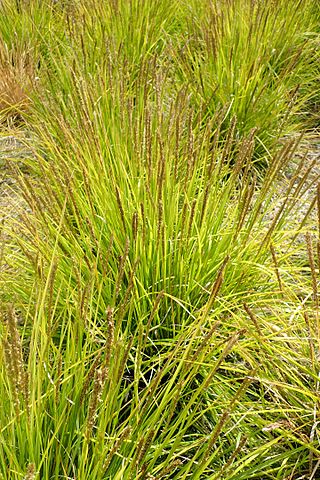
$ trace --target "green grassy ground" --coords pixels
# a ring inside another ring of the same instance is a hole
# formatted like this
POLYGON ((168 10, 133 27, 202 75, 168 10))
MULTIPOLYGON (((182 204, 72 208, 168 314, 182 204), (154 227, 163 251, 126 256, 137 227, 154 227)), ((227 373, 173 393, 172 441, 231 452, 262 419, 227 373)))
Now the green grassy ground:
MULTIPOLYGON (((299 216, 312 167, 304 157, 291 174, 286 190, 278 191, 279 180, 292 166, 303 133, 317 126, 319 67, 319 11, 311 0, 256 2, 241 0, 208 0, 19 1, 3 0, 0 9, 0 116, 4 130, 20 135, 31 155, 8 161, 7 169, 17 182, 27 207, 23 213, 3 226, 0 345, 0 479, 150 480, 171 479, 182 480, 317 479, 320 471, 320 451, 318 435, 320 325, 318 283, 320 242, 318 222, 299 216)), ((320 190, 311 205, 320 211, 320 190)))

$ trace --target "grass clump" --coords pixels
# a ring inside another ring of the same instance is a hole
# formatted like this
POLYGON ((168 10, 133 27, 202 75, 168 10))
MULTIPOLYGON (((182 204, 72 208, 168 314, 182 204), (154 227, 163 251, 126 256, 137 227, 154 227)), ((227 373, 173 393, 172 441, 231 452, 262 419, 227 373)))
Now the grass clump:
MULTIPOLYGON (((123 479, 254 479, 317 478, 319 452, 317 437, 319 318, 316 235, 306 227, 309 213, 299 222, 292 222, 312 181, 307 179, 313 166, 303 158, 280 196, 276 188, 299 147, 300 138, 288 138, 273 150, 265 145, 286 133, 284 126, 294 108, 288 91, 297 87, 303 64, 302 39, 310 22, 308 1, 298 4, 307 12, 303 20, 280 1, 241 10, 242 2, 211 5, 204 20, 204 3, 192 1, 188 10, 183 2, 142 2, 134 0, 94 4, 89 2, 6 4, 12 23, 18 12, 33 23, 33 58, 40 59, 38 87, 31 93, 28 113, 24 116, 31 156, 7 162, 26 204, 25 213, 2 229, 9 234, 3 257, 0 390, 3 407, 0 412, 0 476, 12 479, 30 478, 123 479), (224 32, 215 45, 215 54, 207 63, 208 35, 224 32), (211 72, 220 73, 220 89, 208 97, 211 72), (262 49, 248 82, 245 72, 257 47, 262 49), (271 39, 277 43, 276 61, 268 55, 271 39), (275 37, 275 31, 285 24, 288 28, 286 38, 275 37), (265 161, 266 148, 271 161, 257 174, 256 164, 265 161), (230 104, 229 89, 243 82, 230 104), (227 47, 232 50, 230 69, 224 61, 227 47), (296 243, 296 237, 306 233, 305 243, 296 243), (288 65, 286 60, 290 41, 293 49, 288 65), (239 75, 233 85, 225 76, 239 75), (276 102, 280 91, 285 94, 282 104, 276 102), (185 54, 185 37, 192 35, 185 54), (238 61, 248 53, 248 63, 238 61)), ((22 43, 25 33, 20 20, 17 37, 22 43)))
POLYGON ((27 109, 29 105, 29 95, 32 88, 37 79, 31 62, 28 53, 24 52, 9 52, 7 46, 3 45, 0 48, 0 73, 1 77, 0 84, 0 119, 2 123, 15 124, 21 122, 23 118, 23 114, 27 109))
POLYGON ((199 2, 187 2, 189 25, 182 44, 180 38, 172 50, 174 61, 178 67, 177 73, 181 84, 187 84, 192 101, 197 105, 205 104, 202 114, 204 123, 211 117, 220 105, 227 105, 225 116, 225 130, 227 130, 231 120, 235 115, 237 119, 237 134, 240 139, 249 133, 250 129, 257 128, 256 154, 260 164, 269 157, 270 150, 274 149, 282 135, 301 127, 301 114, 304 110, 306 103, 316 96, 316 87, 319 77, 317 69, 317 49, 315 44, 317 20, 313 12, 314 7, 313 2, 303 1, 250 2, 239 0, 225 2, 204 2, 199 9, 199 2))

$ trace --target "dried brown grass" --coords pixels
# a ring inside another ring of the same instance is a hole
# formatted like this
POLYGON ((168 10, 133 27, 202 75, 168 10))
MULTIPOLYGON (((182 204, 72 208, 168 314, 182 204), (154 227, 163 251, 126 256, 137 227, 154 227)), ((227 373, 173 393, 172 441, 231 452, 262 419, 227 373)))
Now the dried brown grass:
POLYGON ((9 50, 7 46, 0 41, 0 123, 19 123, 23 120, 23 116, 30 106, 30 93, 34 87, 36 79, 35 70, 35 66, 31 56, 28 52, 22 51, 15 51, 9 50))

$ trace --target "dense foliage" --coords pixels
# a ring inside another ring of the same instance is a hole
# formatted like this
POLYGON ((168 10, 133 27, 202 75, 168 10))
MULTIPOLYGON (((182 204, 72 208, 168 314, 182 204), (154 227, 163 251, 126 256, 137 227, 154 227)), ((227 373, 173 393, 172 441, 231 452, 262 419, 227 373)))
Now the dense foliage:
POLYGON ((7 219, 2 228, 3 247, 1 256, 0 479, 184 480, 317 479, 320 471, 318 428, 320 327, 318 290, 319 254, 319 228, 311 209, 320 205, 320 189, 305 214, 301 215, 306 193, 318 179, 308 177, 314 165, 304 156, 297 162, 303 131, 317 127, 319 96, 319 10, 312 0, 249 1, 245 0, 71 0, 67 1, 3 0, 0 6, 0 115, 4 134, 15 133, 30 153, 7 161, 6 169, 16 180, 25 203, 22 213, 7 219), (290 170, 290 178, 279 192, 279 181, 290 170))

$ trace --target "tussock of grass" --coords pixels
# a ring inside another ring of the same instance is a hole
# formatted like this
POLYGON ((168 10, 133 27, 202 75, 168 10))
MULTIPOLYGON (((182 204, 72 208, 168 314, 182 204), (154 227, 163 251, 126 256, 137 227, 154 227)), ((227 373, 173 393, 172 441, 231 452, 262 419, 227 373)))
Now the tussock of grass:
POLYGON ((309 186, 310 167, 303 158, 281 198, 276 183, 296 155, 301 138, 289 137, 276 145, 310 95, 311 70, 304 72, 306 53, 314 55, 314 43, 305 41, 315 23, 310 1, 298 3, 305 16, 281 1, 255 5, 240 1, 222 3, 174 1, 50 2, 4 2, 5 21, 0 19, 1 36, 8 36, 8 25, 16 25, 16 44, 30 49, 39 79, 24 117, 32 156, 7 162, 28 208, 11 226, 3 256, 0 389, 0 476, 12 479, 193 479, 262 479, 317 478, 319 453, 317 425, 319 366, 318 231, 304 218, 300 226, 292 222, 309 186), (305 242, 296 243, 296 236, 305 235, 305 242))
POLYGON ((315 30, 318 23, 317 15, 309 10, 315 8, 307 1, 248 2, 241 0, 233 0, 226 2, 203 2, 203 9, 198 9, 198 2, 191 2, 188 29, 182 45, 180 37, 172 50, 173 59, 178 66, 177 73, 182 84, 187 84, 193 102, 199 106, 199 102, 205 104, 203 115, 204 121, 212 116, 219 105, 228 105, 225 120, 226 130, 233 116, 237 116, 237 135, 241 137, 248 134, 251 128, 257 128, 256 152, 260 163, 277 144, 284 131, 289 132, 301 126, 301 112, 305 110, 306 103, 315 99, 319 77, 315 30))
POLYGON ((16 124, 23 119, 23 114, 28 108, 30 101, 29 95, 36 80, 34 69, 27 52, 9 52, 7 46, 3 45, 0 48, 0 119, 2 123, 16 124))

